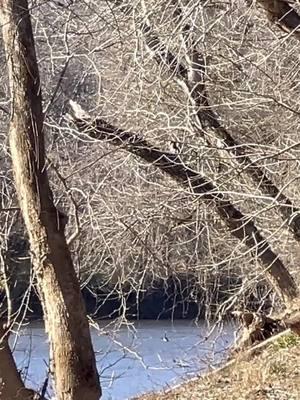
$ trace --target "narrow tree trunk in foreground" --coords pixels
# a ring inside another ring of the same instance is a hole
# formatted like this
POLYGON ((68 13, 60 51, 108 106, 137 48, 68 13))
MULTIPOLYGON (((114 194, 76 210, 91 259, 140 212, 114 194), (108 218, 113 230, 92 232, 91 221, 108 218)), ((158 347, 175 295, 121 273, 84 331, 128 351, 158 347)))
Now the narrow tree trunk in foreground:
POLYGON ((14 400, 33 399, 35 392, 26 388, 20 376, 10 348, 8 339, 10 333, 9 326, 11 322, 11 317, 13 312, 12 305, 12 300, 10 294, 10 282, 6 256, 0 248, 0 297, 5 298, 5 300, 1 302, 0 307, 0 400, 5 400, 9 399, 14 400))
POLYGON ((50 342, 52 365, 57 400, 98 400, 101 394, 97 370, 85 308, 64 232, 65 218, 54 206, 52 193, 49 185, 45 160, 41 90, 33 36, 27 0, 0 0, 0 19, 8 65, 13 107, 9 134, 9 138, 16 188, 21 209, 29 236, 34 268, 44 313, 46 328, 50 342))
POLYGON ((24 384, 17 369, 14 359, 9 346, 8 339, 8 335, 3 324, 0 320, 0 400, 34 400, 35 392, 29 389, 25 388, 24 384))
POLYGON ((70 117, 72 122, 75 124, 78 130, 91 137, 100 140, 105 140, 114 145, 124 147, 131 153, 154 165, 189 189, 195 194, 200 194, 202 198, 212 201, 216 208, 218 213, 229 229, 231 234, 243 242, 247 247, 253 251, 261 263, 266 276, 271 282, 275 290, 283 299, 288 307, 299 298, 299 290, 293 278, 278 256, 272 250, 270 245, 260 233, 254 223, 252 218, 244 215, 220 193, 213 183, 185 165, 177 154, 167 153, 159 150, 146 141, 141 135, 128 132, 121 129, 117 128, 101 119, 93 119, 82 110, 80 106, 73 102, 70 102, 72 108, 70 117))

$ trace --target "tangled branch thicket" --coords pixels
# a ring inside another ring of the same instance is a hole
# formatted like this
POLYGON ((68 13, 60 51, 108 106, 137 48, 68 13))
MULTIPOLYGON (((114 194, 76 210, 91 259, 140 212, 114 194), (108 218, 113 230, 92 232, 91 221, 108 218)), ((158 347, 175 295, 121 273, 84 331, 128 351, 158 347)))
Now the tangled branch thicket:
MULTIPOLYGON (((158 288, 174 286, 172 296, 181 290, 186 301, 206 305, 206 315, 215 309, 215 303, 224 303, 222 310, 263 299, 273 300, 258 261, 259 257, 255 248, 251 251, 228 231, 209 199, 192 193, 151 165, 126 152, 126 146, 112 147, 109 140, 101 142, 77 135, 66 120, 70 98, 79 103, 92 115, 123 129, 139 133, 154 146, 164 151, 178 154, 182 162, 202 174, 234 205, 253 221, 293 275, 297 276, 299 253, 298 217, 299 199, 299 63, 298 56, 300 44, 294 32, 283 33, 276 24, 266 18, 265 2, 188 0, 122 1, 65 0, 36 1, 30 4, 43 88, 48 165, 54 189, 56 204, 69 215, 68 233, 82 285, 93 293, 102 295, 100 303, 112 293, 118 298, 129 299, 133 292, 139 299, 158 288)), ((0 78, 1 150, 1 233, 3 249, 20 228, 5 136, 8 122, 9 92, 5 74, 0 78)), ((6 62, 1 46, 0 61, 4 71, 6 62)))

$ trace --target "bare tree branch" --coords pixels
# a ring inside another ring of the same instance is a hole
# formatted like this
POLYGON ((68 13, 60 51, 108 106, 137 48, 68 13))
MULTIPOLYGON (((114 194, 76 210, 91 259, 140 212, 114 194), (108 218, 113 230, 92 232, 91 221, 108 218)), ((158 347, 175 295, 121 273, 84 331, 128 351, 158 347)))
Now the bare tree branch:
POLYGON ((15 184, 20 207, 29 238, 34 271, 37 278, 37 284, 43 308, 46 329, 49 336, 51 357, 53 364, 56 398, 60 400, 79 400, 83 398, 98 400, 101 395, 101 391, 95 357, 85 307, 70 251, 67 244, 65 233, 66 217, 55 206, 46 166, 45 155, 44 119, 42 104, 41 86, 30 13, 27 0, 0 0, 0 15, 5 53, 7 57, 9 84, 11 91, 13 109, 8 133, 15 184))
POLYGON ((201 198, 212 201, 215 206, 218 213, 229 229, 231 234, 240 240, 250 249, 255 252, 256 257, 260 259, 263 268, 278 294, 283 298, 286 304, 290 304, 300 295, 296 284, 293 278, 277 255, 272 250, 269 244, 261 234, 255 225, 252 217, 248 217, 244 215, 229 201, 224 196, 211 181, 208 180, 197 172, 184 165, 179 156, 176 154, 164 152, 153 146, 140 135, 117 128, 103 120, 99 118, 93 120, 89 115, 85 113, 77 103, 70 101, 71 113, 68 117, 70 122, 74 124, 80 132, 94 139, 100 140, 104 140, 115 146, 123 146, 128 151, 157 167, 185 187, 191 190, 194 194, 201 195, 201 198))
MULTIPOLYGON (((242 167, 242 171, 246 173, 252 180, 262 193, 269 196, 278 202, 278 209, 283 220, 287 221, 289 229, 293 233, 296 240, 300 242, 300 211, 284 193, 277 186, 268 175, 267 171, 248 156, 244 148, 228 131, 221 123, 219 117, 210 104, 208 95, 205 85, 205 58, 197 51, 196 44, 192 44, 190 51, 190 67, 189 71, 165 46, 160 40, 151 27, 147 18, 145 22, 141 25, 141 29, 144 35, 147 46, 154 55, 155 60, 159 63, 167 66, 172 74, 176 74, 177 78, 180 78, 180 84, 189 96, 195 110, 195 115, 199 122, 194 123, 194 128, 198 134, 205 135, 205 125, 211 127, 215 132, 217 137, 221 139, 220 149, 225 150, 232 154, 236 163, 242 167)), ((180 17, 180 9, 176 15, 180 17)), ((206 141, 209 143, 209 138, 205 137, 206 141)), ((187 29, 185 24, 185 36, 187 29)))

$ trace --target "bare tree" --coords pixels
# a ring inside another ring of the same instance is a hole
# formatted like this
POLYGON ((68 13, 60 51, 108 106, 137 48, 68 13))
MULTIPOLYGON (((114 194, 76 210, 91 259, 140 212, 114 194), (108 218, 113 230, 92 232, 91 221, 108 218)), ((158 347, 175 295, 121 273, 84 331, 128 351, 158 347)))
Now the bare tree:
MULTIPOLYGON (((44 313, 46 328, 50 342, 52 363, 57 399, 66 400, 87 398, 92 400, 100 398, 100 388, 88 322, 78 280, 76 276, 64 232, 66 221, 65 215, 55 208, 47 174, 44 143, 44 122, 42 106, 41 87, 27 0, 2 0, 0 4, 0 19, 3 30, 3 38, 8 64, 12 101, 12 112, 9 133, 9 138, 16 188, 22 213, 29 236, 34 268, 44 313)), ((13 367, 8 372, 13 377, 16 373, 13 367)), ((12 361, 7 354, 7 368, 12 361)), ((15 380, 19 387, 23 385, 15 376, 15 380)), ((1 363, 5 360, 1 356, 1 363)))
MULTIPOLYGON (((70 238, 74 265, 77 269, 81 284, 93 293, 99 315, 112 295, 119 299, 116 314, 126 319, 130 294, 140 304, 142 297, 158 287, 167 292, 170 280, 191 283, 182 291, 184 298, 197 304, 207 317, 222 302, 222 310, 250 306, 261 308, 277 306, 277 297, 266 283, 266 276, 286 303, 293 303, 298 298, 300 205, 299 176, 299 81, 297 4, 284 1, 235 1, 203 2, 198 0, 128 1, 64 1, 36 2, 32 12, 45 105, 44 128, 46 154, 50 161, 47 167, 55 204, 68 211, 69 221, 64 234, 70 238), (64 114, 70 97, 83 105, 88 112, 87 120, 79 121, 71 141, 64 123, 64 114), (268 24, 261 6, 266 9, 272 24, 268 24), (84 135, 77 135, 79 129, 87 129, 84 135), (274 23, 289 34, 284 36, 274 23)), ((1 115, 6 119, 8 100, 5 77, 0 77, 1 89, 4 94, 0 104, 1 115)), ((50 207, 56 219, 64 226, 64 217, 50 207)))
MULTIPOLYGON (((289 228, 293 233, 296 240, 300 240, 300 212, 298 208, 294 206, 292 202, 272 180, 265 169, 261 167, 249 157, 246 150, 221 123, 219 116, 211 104, 205 82, 206 76, 206 59, 198 49, 198 40, 191 24, 187 23, 188 19, 180 6, 179 2, 174 2, 175 9, 174 13, 181 26, 183 41, 185 48, 185 59, 187 66, 181 63, 177 58, 162 42, 153 30, 147 17, 147 9, 144 4, 144 13, 146 21, 142 22, 140 28, 144 35, 146 44, 158 63, 166 65, 170 72, 171 76, 177 77, 177 81, 183 88, 193 106, 193 119, 192 123, 196 134, 204 137, 210 146, 212 145, 206 128, 211 128, 214 132, 219 140, 217 143, 220 149, 226 151, 234 157, 234 162, 242 167, 243 173, 247 174, 259 188, 262 193, 269 196, 278 202, 278 210, 284 221, 288 223, 289 228)), ((286 14, 283 10, 277 18, 280 22, 286 14)))
POLYGON ((231 234, 240 240, 253 251, 257 252, 257 257, 261 260, 264 270, 271 281, 275 289, 284 300, 288 306, 292 305, 299 297, 299 290, 294 280, 277 255, 273 252, 268 243, 260 233, 254 224, 251 217, 245 216, 228 201, 224 197, 213 184, 207 179, 183 164, 178 154, 166 153, 152 146, 139 135, 124 131, 113 126, 101 119, 92 120, 76 103, 71 102, 72 110, 72 120, 81 132, 99 140, 106 140, 115 145, 124 146, 129 151, 161 169, 164 172, 171 176, 184 185, 191 188, 193 193, 202 195, 204 199, 212 200, 217 209, 217 211, 226 224, 229 229, 231 234))

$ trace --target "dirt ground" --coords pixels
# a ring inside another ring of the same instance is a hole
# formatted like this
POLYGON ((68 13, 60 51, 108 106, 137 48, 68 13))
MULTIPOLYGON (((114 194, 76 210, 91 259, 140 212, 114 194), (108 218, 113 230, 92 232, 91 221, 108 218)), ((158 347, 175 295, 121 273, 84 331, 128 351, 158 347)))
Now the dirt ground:
POLYGON ((282 337, 272 344, 259 355, 249 355, 241 354, 236 357, 236 361, 230 367, 222 369, 218 372, 210 373, 203 377, 193 380, 165 393, 153 394, 141 397, 137 400, 226 400, 300 400, 300 337, 290 334, 285 337, 282 337))

